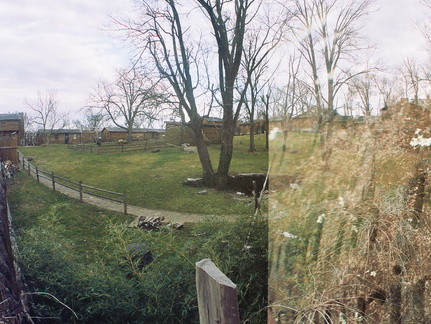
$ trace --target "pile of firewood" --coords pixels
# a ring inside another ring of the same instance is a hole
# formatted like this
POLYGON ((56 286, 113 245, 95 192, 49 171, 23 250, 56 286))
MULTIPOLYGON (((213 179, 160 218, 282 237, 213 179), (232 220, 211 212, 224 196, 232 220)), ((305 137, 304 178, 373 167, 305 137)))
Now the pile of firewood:
POLYGON ((183 224, 165 222, 163 217, 138 216, 128 227, 131 228, 137 228, 149 230, 163 230, 172 228, 175 229, 181 229, 183 226, 183 224))

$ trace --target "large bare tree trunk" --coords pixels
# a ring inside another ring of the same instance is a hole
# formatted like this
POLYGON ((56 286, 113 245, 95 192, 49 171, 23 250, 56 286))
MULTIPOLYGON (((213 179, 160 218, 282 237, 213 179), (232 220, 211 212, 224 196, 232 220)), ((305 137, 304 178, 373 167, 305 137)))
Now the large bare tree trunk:
POLYGON ((191 121, 191 126, 193 130, 195 138, 195 142, 203 172, 203 178, 206 185, 212 187, 216 185, 214 171, 212 165, 211 159, 206 145, 202 125, 202 118, 198 115, 194 115, 191 121))
POLYGON ((220 151, 219 164, 217 172, 217 188, 222 189, 226 188, 229 170, 233 152, 233 141, 234 133, 235 129, 233 119, 233 113, 232 109, 225 109, 223 119, 223 124, 221 136, 221 147, 220 151))

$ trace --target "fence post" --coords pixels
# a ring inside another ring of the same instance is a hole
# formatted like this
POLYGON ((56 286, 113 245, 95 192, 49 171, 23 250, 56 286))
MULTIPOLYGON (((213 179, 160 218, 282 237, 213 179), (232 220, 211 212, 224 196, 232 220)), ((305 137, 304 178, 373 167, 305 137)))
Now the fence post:
POLYGON ((25 158, 22 154, 22 158, 23 172, 25 169, 25 158))
POLYGON ((124 214, 127 215, 127 203, 126 192, 125 190, 123 196, 124 210, 124 214))
POLYGON ((37 166, 36 168, 36 175, 37 183, 39 183, 40 182, 39 177, 39 171, 37 166))
POLYGON ((54 192, 55 190, 55 177, 54 172, 53 170, 51 176, 52 174, 52 186, 54 192))
POLYGON ((211 324, 215 323, 222 324, 240 324, 236 285, 219 270, 211 260, 207 259, 204 259, 196 263, 196 281, 200 324, 211 324))
POLYGON ((82 185, 82 181, 79 181, 79 190, 80 202, 83 202, 83 198, 82 185))
POLYGON ((31 175, 31 171, 30 162, 28 161, 27 160, 28 172, 29 177, 31 175))

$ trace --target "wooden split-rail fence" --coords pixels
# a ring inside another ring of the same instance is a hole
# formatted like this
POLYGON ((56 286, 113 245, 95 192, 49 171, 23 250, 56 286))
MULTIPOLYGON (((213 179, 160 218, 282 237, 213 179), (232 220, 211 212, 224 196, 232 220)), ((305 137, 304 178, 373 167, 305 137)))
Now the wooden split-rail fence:
POLYGON ((126 191, 119 193, 106 190, 83 184, 83 181, 72 181, 63 177, 55 175, 54 171, 50 172, 45 171, 40 169, 32 164, 27 160, 21 152, 19 152, 19 157, 20 165, 23 171, 28 173, 28 175, 32 175, 36 177, 38 184, 43 179, 50 181, 53 191, 56 191, 56 187, 57 185, 65 187, 78 193, 80 202, 83 202, 84 198, 84 194, 115 202, 123 204, 124 208, 124 214, 127 215, 127 198, 126 191))
POLYGON ((67 148, 83 152, 99 154, 112 153, 123 153, 141 151, 158 148, 166 146, 166 141, 163 137, 163 139, 146 139, 130 143, 124 142, 102 142, 101 145, 93 144, 69 144, 67 148))

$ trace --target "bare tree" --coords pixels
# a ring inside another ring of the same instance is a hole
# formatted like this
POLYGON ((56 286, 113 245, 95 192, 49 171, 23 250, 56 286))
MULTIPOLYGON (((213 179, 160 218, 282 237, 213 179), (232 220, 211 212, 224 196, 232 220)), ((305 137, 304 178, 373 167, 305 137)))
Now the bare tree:
POLYGON ((382 108, 386 108, 393 104, 397 102, 402 95, 403 91, 400 85, 400 81, 397 77, 378 76, 376 79, 376 84, 383 106, 382 108))
POLYGON ((349 92, 356 94, 359 98, 359 107, 362 113, 366 116, 370 116, 372 112, 372 97, 374 96, 374 92, 376 85, 375 80, 375 76, 371 73, 363 73, 365 74, 358 75, 352 79, 349 83, 349 92))
POLYGON ((234 105, 234 90, 244 51, 244 37, 247 25, 257 11, 259 4, 257 0, 198 0, 194 2, 204 15, 204 19, 199 16, 203 24, 190 24, 188 16, 198 13, 192 10, 186 10, 186 3, 170 0, 166 0, 162 3, 155 3, 151 1, 142 1, 142 17, 137 21, 123 21, 118 23, 127 31, 130 38, 141 50, 142 56, 147 52, 163 78, 168 81, 176 96, 178 103, 177 108, 184 120, 187 115, 193 133, 203 171, 203 177, 207 185, 215 185, 219 188, 225 188, 233 152, 233 138, 241 105, 234 105), (203 73, 201 64, 206 57, 212 54, 207 52, 199 35, 204 33, 213 35, 214 38, 208 38, 209 46, 217 48, 217 68, 218 82, 215 88, 219 92, 223 119, 221 135, 221 146, 217 172, 215 172, 206 146, 202 130, 203 116, 197 102, 200 81, 203 73), (192 27, 199 27, 199 30, 192 30, 192 27))
POLYGON ((241 63, 244 50, 244 39, 248 22, 254 13, 251 12, 253 4, 259 5, 257 1, 253 0, 237 0, 233 1, 209 0, 197 0, 205 12, 211 23, 218 50, 218 79, 220 94, 222 99, 223 121, 221 137, 221 145, 219 161, 217 173, 217 186, 223 189, 226 185, 233 152, 233 139, 237 121, 239 116, 241 105, 234 107, 234 95, 235 83, 241 63), (228 10, 233 4, 234 15, 227 16, 228 10))
POLYGON ((307 100, 307 94, 303 92, 306 90, 310 94, 308 87, 304 88, 299 77, 301 62, 301 58, 292 53, 287 60, 287 84, 283 87, 273 87, 273 91, 271 93, 273 103, 269 107, 273 116, 282 119, 283 143, 283 153, 287 148, 287 143, 288 133, 292 117, 301 113, 310 108, 308 105, 304 110, 304 104, 307 100))
POLYGON ((68 122, 67 118, 68 114, 66 113, 61 113, 59 110, 59 103, 57 99, 57 90, 49 90, 44 93, 39 91, 36 99, 32 101, 32 100, 25 99, 26 106, 30 108, 35 114, 32 119, 32 123, 40 127, 43 135, 44 143, 48 145, 50 137, 54 129, 61 129, 65 127, 68 122))
POLYGON ((317 123, 320 129, 323 119, 323 108, 327 109, 327 118, 330 122, 335 114, 335 98, 342 88, 352 77, 367 72, 353 63, 357 59, 356 54, 365 48, 360 47, 360 22, 370 11, 371 0, 350 0, 346 1, 336 0, 294 0, 290 12, 294 15, 296 23, 292 30, 298 42, 298 48, 301 54, 309 65, 311 81, 314 91, 319 118, 317 123), (326 89, 326 96, 322 93, 326 89))
POLYGON ((269 152, 269 120, 270 106, 271 102, 270 101, 272 97, 272 92, 271 87, 266 87, 263 94, 261 96, 261 100, 263 104, 263 108, 264 108, 261 114, 263 115, 265 122, 265 130, 266 128, 265 137, 265 150, 269 152))
POLYGON ((428 16, 426 17, 429 19, 426 19, 419 24, 419 28, 421 33, 425 40, 426 44, 426 48, 429 53, 431 53, 431 28, 430 24, 431 20, 431 0, 421 0, 421 2, 424 7, 428 12, 428 16))
POLYGON ((119 69, 117 72, 117 80, 113 83, 105 80, 98 83, 96 88, 91 95, 90 100, 95 108, 101 109, 116 126, 127 131, 128 136, 127 141, 131 142, 134 127, 139 118, 151 119, 155 118, 158 107, 163 100, 163 95, 157 90, 159 78, 152 76, 150 71, 144 70, 139 70, 135 65, 128 69, 119 69))
POLYGON ((273 76, 274 75, 268 73, 269 68, 270 54, 272 50, 276 47, 281 38, 281 28, 275 28, 273 25, 268 28, 260 28, 256 31, 248 34, 246 41, 242 65, 245 75, 245 82, 239 90, 240 96, 239 107, 243 101, 246 109, 248 119, 250 123, 250 143, 248 153, 256 152, 254 137, 255 133, 255 117, 260 94, 273 76), (275 30, 275 34, 270 31, 275 30))
POLYGON ((413 94, 413 101, 416 105, 419 100, 420 83, 426 79, 422 72, 422 68, 418 65, 417 61, 411 57, 407 57, 403 62, 403 65, 401 69, 401 75, 403 76, 405 87, 406 93, 406 97, 408 97, 408 94, 411 93, 413 94))

